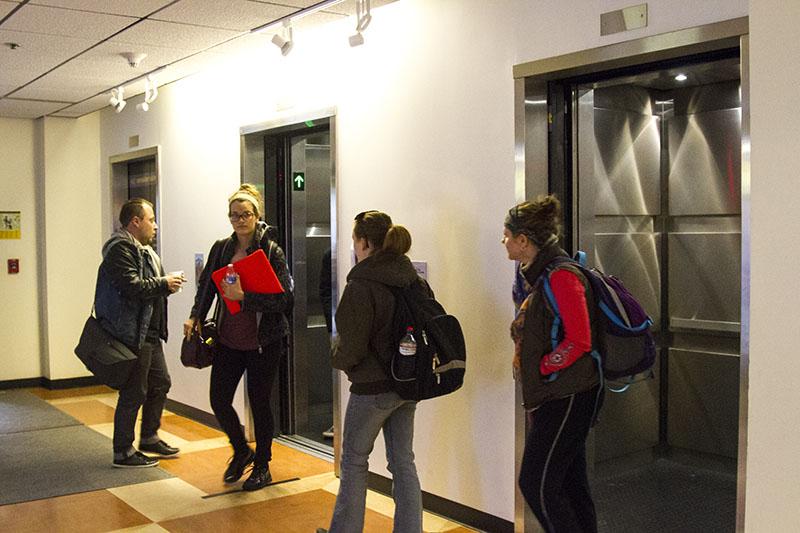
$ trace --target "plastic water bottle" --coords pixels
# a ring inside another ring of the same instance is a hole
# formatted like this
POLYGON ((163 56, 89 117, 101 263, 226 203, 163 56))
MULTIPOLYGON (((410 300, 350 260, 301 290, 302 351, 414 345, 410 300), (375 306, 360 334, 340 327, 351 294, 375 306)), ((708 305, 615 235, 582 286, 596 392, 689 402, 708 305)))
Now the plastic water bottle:
POLYGON ((226 270, 224 277, 225 283, 232 285, 236 283, 236 279, 237 275, 232 264, 228 264, 226 270))
POLYGON ((413 327, 408 326, 405 334, 399 342, 399 355, 396 367, 396 378, 403 380, 413 379, 416 373, 416 364, 417 342, 413 334, 413 327))
POLYGON ((401 355, 406 356, 412 356, 416 355, 417 348, 417 344, 416 340, 413 335, 413 326, 407 326, 406 333, 400 341, 399 346, 399 351, 401 355))

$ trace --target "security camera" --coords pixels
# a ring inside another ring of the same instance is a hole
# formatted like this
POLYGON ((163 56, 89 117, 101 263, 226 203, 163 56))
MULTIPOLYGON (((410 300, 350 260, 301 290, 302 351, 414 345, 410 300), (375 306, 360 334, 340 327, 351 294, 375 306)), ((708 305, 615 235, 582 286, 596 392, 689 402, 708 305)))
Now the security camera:
POLYGON ((146 58, 148 54, 142 53, 127 52, 119 54, 126 59, 130 67, 134 68, 138 67, 142 60, 146 58))

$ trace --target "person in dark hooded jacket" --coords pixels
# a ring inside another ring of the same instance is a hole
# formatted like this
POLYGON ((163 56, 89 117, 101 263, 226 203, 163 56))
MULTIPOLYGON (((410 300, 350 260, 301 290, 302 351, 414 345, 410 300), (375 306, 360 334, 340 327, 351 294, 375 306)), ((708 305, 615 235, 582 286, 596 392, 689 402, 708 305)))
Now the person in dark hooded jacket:
POLYGON ((229 199, 229 217, 234 233, 229 237, 216 241, 209 252, 209 259, 200 277, 199 285, 190 317, 184 324, 184 336, 189 337, 199 329, 218 293, 210 274, 260 249, 264 251, 284 291, 276 294, 265 294, 243 291, 238 275, 234 283, 221 282, 224 296, 241 304, 241 311, 236 314, 229 313, 225 304, 216 306, 215 317, 219 334, 211 372, 210 402, 215 415, 233 447, 233 456, 223 476, 224 483, 234 483, 242 477, 247 466, 254 463, 251 474, 241 487, 248 491, 261 489, 272 481, 269 466, 274 428, 274 421, 270 405, 270 395, 280 362, 286 356, 286 338, 289 333, 288 314, 293 306, 293 282, 282 250, 269 236, 267 224, 259 220, 263 211, 261 194, 251 184, 243 184, 229 199), (238 416, 232 405, 234 394, 245 371, 248 375, 247 390, 253 415, 256 443, 255 453, 248 445, 238 416))
POLYGON ((364 521, 369 456, 379 432, 383 430, 389 469, 393 477, 393 496, 395 504, 394 533, 420 533, 422 529, 422 512, 421 491, 413 455, 413 436, 416 402, 401 399, 392 389, 392 381, 387 374, 388 358, 399 348, 395 345, 393 320, 395 300, 390 287, 406 287, 414 284, 431 294, 426 282, 419 277, 406 254, 411 247, 411 236, 405 227, 393 224, 389 215, 376 211, 367 211, 356 216, 353 232, 354 249, 357 262, 350 272, 335 316, 338 338, 332 357, 332 366, 345 372, 351 382, 350 395, 344 422, 339 490, 329 533, 362 532, 364 521))

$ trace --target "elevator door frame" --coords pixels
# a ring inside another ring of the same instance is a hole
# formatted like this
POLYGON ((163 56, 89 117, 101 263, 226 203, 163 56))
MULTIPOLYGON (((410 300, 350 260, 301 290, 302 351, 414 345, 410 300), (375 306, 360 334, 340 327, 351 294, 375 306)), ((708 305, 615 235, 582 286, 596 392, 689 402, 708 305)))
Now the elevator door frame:
MULTIPOLYGON (((245 170, 244 164, 246 151, 245 136, 257 133, 262 133, 269 135, 293 131, 293 126, 297 125, 308 124, 314 121, 327 121, 330 138, 331 192, 330 216, 331 232, 330 241, 332 250, 335 254, 337 243, 337 228, 338 214, 336 162, 336 107, 332 107, 286 112, 268 121, 240 127, 241 151, 241 181, 247 181, 251 177, 243 175, 245 170)), ((338 474, 341 454, 341 433, 340 373, 332 370, 333 408, 334 437, 333 446, 335 470, 338 474)), ((334 295, 332 309, 334 315, 338 299, 337 272, 338 268, 336 255, 332 259, 332 291, 334 295)), ((246 430, 248 434, 252 434, 252 417, 248 399, 245 394, 245 410, 246 430)), ((320 453, 315 449, 307 448, 307 452, 314 454, 320 453)), ((279 190, 277 194, 284 195, 285 191, 279 190)), ((287 444, 293 445, 297 444, 292 441, 287 444)), ((291 234, 284 237, 291 239, 291 234)))
MULTIPOLYGON (((551 192, 549 178, 552 162, 548 159, 549 144, 548 133, 552 114, 561 113, 570 102, 555 102, 548 98, 548 82, 573 78, 733 48, 740 49, 742 124, 741 191, 741 227, 742 237, 741 260, 741 331, 738 439, 736 529, 742 532, 744 524, 747 444, 747 398, 749 363, 749 300, 750 212, 749 45, 747 16, 711 24, 643 38, 574 53, 516 65, 513 70, 515 82, 515 194, 518 202, 551 192)), ((517 488, 515 492, 515 532, 540 531, 517 488)), ((518 389, 515 418, 515 462, 518 471, 525 442, 525 416, 518 389)), ((578 227, 576 211, 566 223, 572 227, 578 227)))

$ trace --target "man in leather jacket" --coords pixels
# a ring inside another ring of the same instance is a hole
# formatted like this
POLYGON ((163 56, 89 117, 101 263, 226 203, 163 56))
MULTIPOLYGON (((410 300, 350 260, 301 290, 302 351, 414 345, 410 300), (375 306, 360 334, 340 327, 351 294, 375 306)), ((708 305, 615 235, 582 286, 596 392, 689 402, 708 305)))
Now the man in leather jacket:
POLYGON ((171 382, 160 341, 167 339, 167 296, 178 291, 184 280, 182 274, 165 275, 159 257, 150 245, 155 239, 157 228, 152 203, 142 199, 131 199, 123 205, 119 217, 121 227, 103 246, 103 260, 99 268, 95 296, 95 314, 100 323, 109 333, 129 347, 139 358, 126 384, 121 387, 115 412, 113 441, 114 453, 113 467, 136 468, 156 466, 159 460, 144 455, 133 447, 135 424, 139 408, 143 406, 139 450, 163 456, 176 455, 179 450, 166 444, 157 436, 162 413, 171 382))

